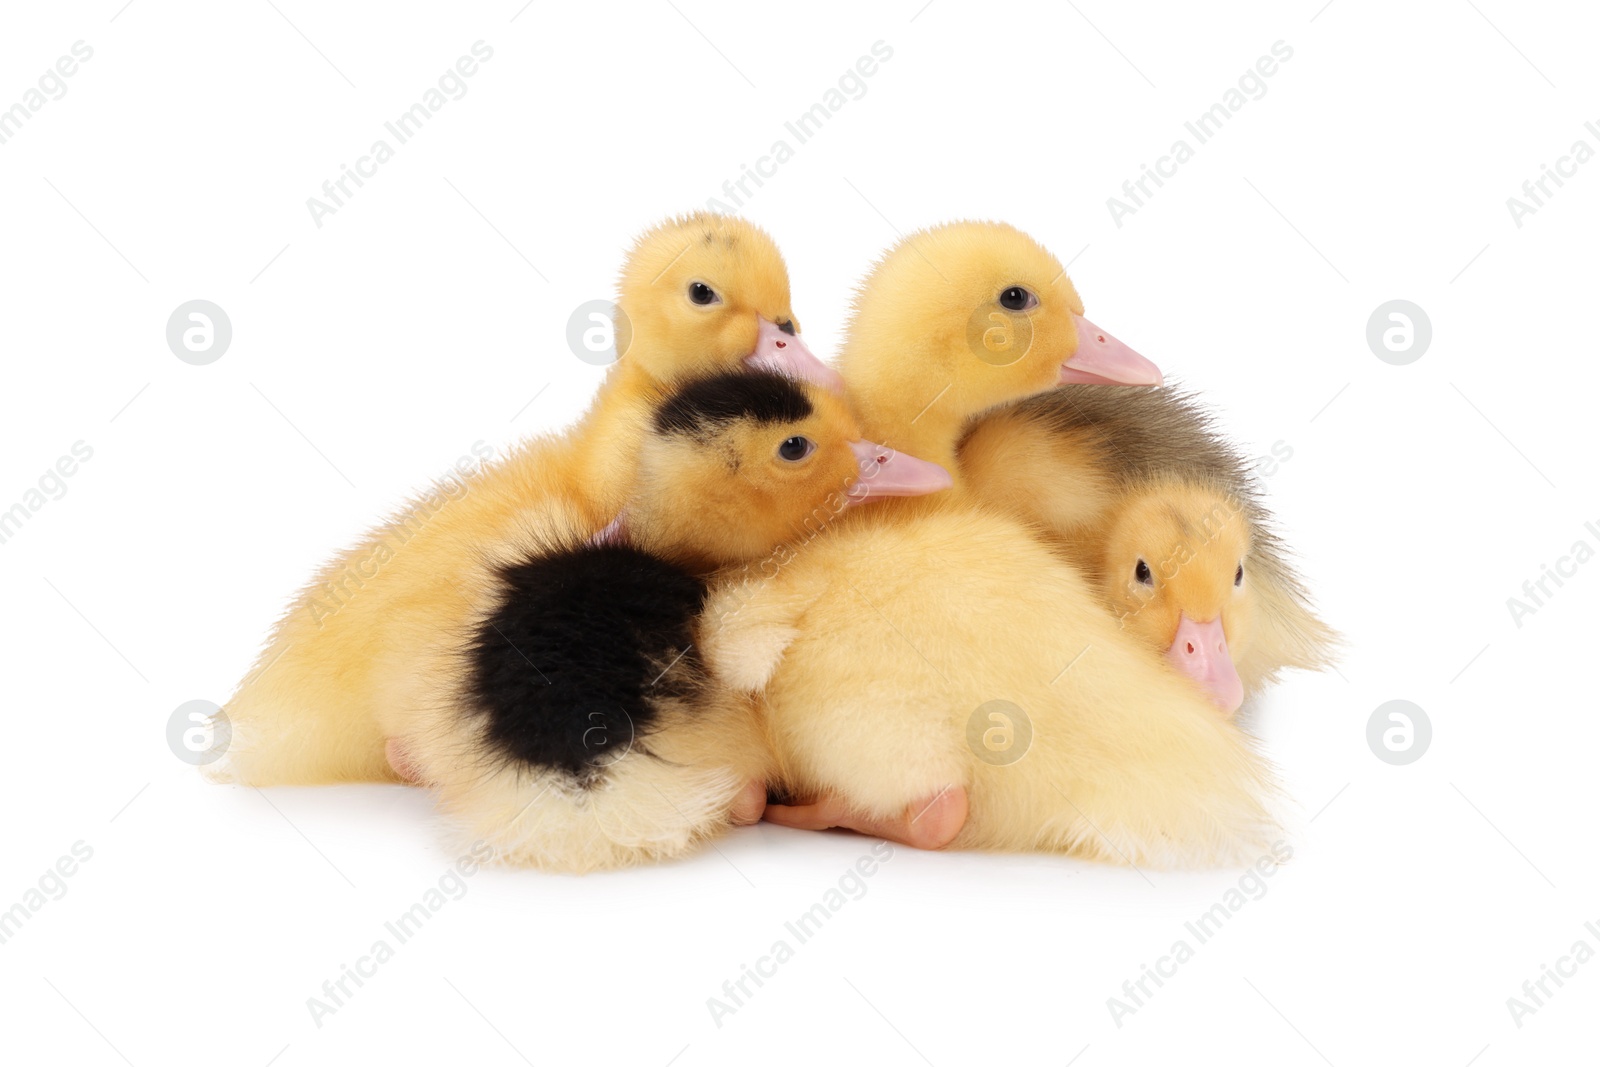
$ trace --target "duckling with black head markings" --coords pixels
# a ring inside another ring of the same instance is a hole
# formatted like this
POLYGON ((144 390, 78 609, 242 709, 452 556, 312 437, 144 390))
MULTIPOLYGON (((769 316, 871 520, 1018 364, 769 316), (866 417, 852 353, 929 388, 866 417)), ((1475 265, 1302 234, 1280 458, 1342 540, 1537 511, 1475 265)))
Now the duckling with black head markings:
POLYGON ((1317 616, 1304 585, 1266 507, 1250 464, 1221 434, 1213 418, 1193 396, 1176 390, 1131 390, 1070 386, 1022 400, 977 419, 962 442, 959 463, 976 499, 1039 527, 1071 558, 1096 572, 1114 610, 1213 695, 1219 707, 1230 712, 1271 683, 1284 668, 1326 669, 1339 647, 1340 637, 1317 616), (1174 584, 1161 585, 1159 600, 1176 608, 1128 613, 1148 585, 1127 582, 1141 557, 1151 566, 1194 538, 1179 527, 1186 521, 1198 531, 1210 518, 1220 541, 1205 543, 1208 562, 1185 568, 1174 584), (1222 601, 1205 589, 1219 583, 1237 591, 1225 634, 1211 633, 1222 601))
POLYGON ((608 371, 592 408, 568 435, 531 440, 500 462, 482 465, 450 487, 415 501, 323 568, 282 617, 253 669, 224 709, 232 728, 232 744, 223 758, 203 768, 209 778, 255 785, 394 780, 378 710, 425 700, 428 694, 415 688, 409 661, 436 629, 468 616, 476 553, 539 521, 562 534, 574 528, 591 533, 613 518, 634 483, 635 460, 653 410, 678 382, 713 371, 776 369, 834 388, 839 376, 811 355, 797 332, 784 260, 767 234, 739 218, 697 213, 655 226, 636 241, 622 270, 617 305, 617 361, 608 371))
POLYGON ((675 856, 732 824, 757 818, 772 763, 762 722, 750 698, 724 685, 699 651, 699 617, 719 567, 761 557, 807 534, 807 521, 841 512, 864 498, 934 492, 951 484, 942 468, 863 443, 853 418, 837 396, 778 374, 714 376, 685 385, 658 407, 639 457, 637 484, 619 519, 596 537, 535 535, 484 572, 484 597, 467 633, 433 650, 431 691, 454 694, 444 704, 385 719, 421 780, 437 788, 442 809, 473 838, 488 841, 506 862, 582 872, 675 856))

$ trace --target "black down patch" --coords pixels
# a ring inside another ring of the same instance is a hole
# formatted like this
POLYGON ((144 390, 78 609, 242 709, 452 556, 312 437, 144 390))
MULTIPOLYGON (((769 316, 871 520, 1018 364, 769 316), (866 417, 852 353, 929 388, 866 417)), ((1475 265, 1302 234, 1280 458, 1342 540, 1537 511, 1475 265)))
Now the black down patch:
POLYGON ((658 715, 658 702, 666 698, 696 699, 706 682, 699 650, 692 648, 694 622, 707 594, 705 582, 643 551, 623 545, 584 545, 551 553, 503 569, 505 600, 473 638, 468 685, 475 709, 489 717, 489 742, 514 762, 566 772, 586 787, 596 783, 608 765, 639 748, 658 715))
POLYGON ((762 424, 795 423, 811 415, 814 409, 802 386, 782 373, 762 370, 740 370, 695 379, 680 387, 655 412, 654 423, 657 433, 682 435, 698 438, 722 432, 734 422, 747 420, 762 424))

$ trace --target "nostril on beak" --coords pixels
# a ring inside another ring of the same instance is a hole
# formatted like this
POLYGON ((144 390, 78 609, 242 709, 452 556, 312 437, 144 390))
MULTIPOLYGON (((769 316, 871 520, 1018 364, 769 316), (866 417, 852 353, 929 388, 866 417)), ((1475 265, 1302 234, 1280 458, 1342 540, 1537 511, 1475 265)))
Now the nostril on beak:
POLYGON ((781 332, 793 336, 797 333, 796 332, 792 319, 788 319, 776 325, 781 332))
POLYGON ((780 349, 783 349, 787 347, 786 342, 782 341, 776 341, 775 346, 780 349))
POLYGON ((1196 650, 1194 644, 1191 642, 1186 642, 1185 648, 1187 653, 1193 655, 1196 650))

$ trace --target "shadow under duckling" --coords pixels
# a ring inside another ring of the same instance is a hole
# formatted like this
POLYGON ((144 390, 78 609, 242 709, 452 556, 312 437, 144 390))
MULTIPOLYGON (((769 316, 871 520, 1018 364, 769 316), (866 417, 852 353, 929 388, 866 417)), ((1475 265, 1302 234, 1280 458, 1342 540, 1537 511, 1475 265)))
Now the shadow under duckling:
POLYGON ((619 359, 609 370, 591 409, 568 435, 532 439, 503 460, 472 471, 448 493, 433 492, 413 503, 321 569, 281 618, 253 668, 224 709, 233 737, 226 755, 203 769, 212 780, 257 785, 394 780, 378 709, 415 704, 429 695, 415 690, 409 664, 420 645, 470 612, 477 552, 540 522, 563 536, 575 528, 588 536, 615 516, 635 482, 635 460, 653 411, 677 383, 711 371, 779 369, 830 388, 840 386, 838 375, 812 355, 801 340, 792 310, 786 265, 766 233, 736 217, 699 213, 658 225, 637 239, 620 274, 617 328, 619 359))
POLYGON ((1196 598, 1185 615, 1194 625, 1182 627, 1177 614, 1164 609, 1138 615, 1136 629, 1211 692, 1220 708, 1231 713, 1290 668, 1321 670, 1331 666, 1341 642, 1337 634, 1321 620, 1264 503, 1250 464, 1220 433, 1213 418, 1194 397, 1174 389, 1139 390, 1071 386, 1025 399, 977 418, 961 443, 959 465, 976 499, 1041 528, 1073 561, 1093 569, 1119 617, 1151 589, 1134 574, 1139 559, 1170 555, 1195 537, 1183 531, 1182 522, 1217 526, 1221 542, 1207 542, 1207 563, 1193 567, 1162 592, 1161 601, 1182 605, 1188 591, 1196 598), (1200 590, 1232 576, 1241 567, 1234 615, 1251 621, 1227 624, 1222 640, 1231 653, 1231 665, 1218 657, 1216 636, 1197 623, 1210 618, 1213 596, 1200 590), (1178 654, 1192 645, 1208 654, 1178 654), (1163 498, 1175 508, 1176 516, 1162 509, 1163 498), (1141 534, 1141 521, 1154 525, 1141 534))
POLYGON ((578 526, 555 538, 545 526, 482 568, 483 596, 470 624, 432 649, 425 688, 449 699, 382 719, 384 728, 401 740, 407 765, 437 792, 441 808, 470 839, 488 842, 503 862, 579 872, 676 857, 729 826, 759 818, 773 761, 763 722, 751 697, 722 683, 700 651, 700 615, 721 567, 758 559, 807 534, 807 524, 876 497, 934 492, 951 484, 943 468, 861 442, 856 422, 840 397, 782 375, 749 373, 709 377, 686 384, 657 409, 639 456, 637 484, 618 520, 593 537, 578 526))

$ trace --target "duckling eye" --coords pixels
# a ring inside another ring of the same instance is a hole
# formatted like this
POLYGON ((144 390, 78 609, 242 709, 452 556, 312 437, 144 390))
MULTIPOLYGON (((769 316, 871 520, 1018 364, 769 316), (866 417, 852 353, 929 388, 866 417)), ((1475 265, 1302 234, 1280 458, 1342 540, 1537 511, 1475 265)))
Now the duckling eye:
POLYGON ((1244 573, 1242 562, 1240 562, 1237 568, 1233 584, 1237 587, 1241 586, 1243 581, 1244 573))
POLYGON ((688 293, 691 302, 697 305, 706 306, 720 302, 720 298, 716 292, 703 282, 695 281, 690 283, 688 293))
POLYGON ((1134 572, 1136 580, 1142 584, 1149 585, 1153 585, 1153 577, 1150 569, 1144 559, 1141 558, 1137 560, 1134 572))
POLYGON ((794 436, 785 440, 779 445, 777 453, 780 458, 788 462, 797 462, 809 456, 816 448, 816 444, 804 436, 794 436))
POLYGON ((999 301, 1003 307, 1015 311, 1027 310, 1038 305, 1038 298, 1030 291, 1019 286, 1013 286, 1004 290, 1000 295, 999 301))

